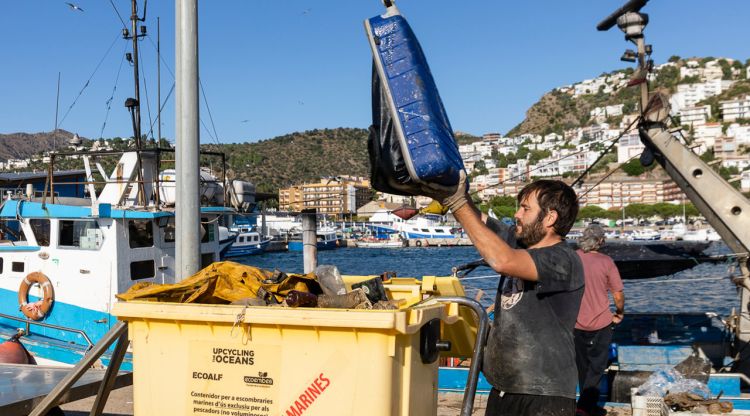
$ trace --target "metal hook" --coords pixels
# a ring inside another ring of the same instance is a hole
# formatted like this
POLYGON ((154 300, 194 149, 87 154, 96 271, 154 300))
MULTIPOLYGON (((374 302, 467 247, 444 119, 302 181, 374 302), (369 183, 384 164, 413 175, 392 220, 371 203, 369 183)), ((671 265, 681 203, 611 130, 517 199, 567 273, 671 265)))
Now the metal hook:
POLYGON ((245 304, 241 312, 237 315, 235 320, 230 331, 230 337, 234 337, 234 331, 236 327, 244 321, 245 317, 245 313, 248 305, 246 304, 245 304))

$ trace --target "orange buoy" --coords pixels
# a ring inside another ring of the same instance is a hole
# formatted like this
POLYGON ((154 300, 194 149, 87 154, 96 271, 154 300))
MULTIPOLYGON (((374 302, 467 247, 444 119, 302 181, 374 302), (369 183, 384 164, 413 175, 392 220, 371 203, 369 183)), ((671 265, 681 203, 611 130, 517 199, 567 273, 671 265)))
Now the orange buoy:
POLYGON ((0 363, 11 364, 36 364, 35 360, 19 340, 21 333, 19 333, 2 343, 0 343, 0 363))

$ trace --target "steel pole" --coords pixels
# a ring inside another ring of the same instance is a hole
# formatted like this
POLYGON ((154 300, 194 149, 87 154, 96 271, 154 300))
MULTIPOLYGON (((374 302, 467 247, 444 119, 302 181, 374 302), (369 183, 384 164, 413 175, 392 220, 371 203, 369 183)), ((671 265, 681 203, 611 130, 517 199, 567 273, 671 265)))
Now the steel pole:
POLYGON ((199 107, 198 84, 198 27, 197 0, 176 0, 176 39, 177 51, 176 74, 176 123, 177 127, 176 146, 176 247, 176 282, 188 277, 201 270, 200 239, 199 157, 199 107))
POLYGON ((317 266, 317 220, 316 211, 314 210, 302 210, 302 229, 303 233, 302 237, 303 249, 303 271, 305 274, 313 272, 317 266))

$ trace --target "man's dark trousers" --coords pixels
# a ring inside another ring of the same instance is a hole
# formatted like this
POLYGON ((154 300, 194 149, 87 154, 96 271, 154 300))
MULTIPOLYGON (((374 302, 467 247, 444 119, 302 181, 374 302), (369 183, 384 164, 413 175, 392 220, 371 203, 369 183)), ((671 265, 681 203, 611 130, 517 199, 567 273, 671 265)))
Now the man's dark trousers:
POLYGON ((612 325, 609 325, 597 331, 587 331, 575 329, 574 334, 575 338, 576 358, 576 362, 578 373, 579 387, 580 395, 577 407, 586 411, 590 412, 596 408, 600 392, 600 382, 608 362, 609 348, 612 337, 612 325))

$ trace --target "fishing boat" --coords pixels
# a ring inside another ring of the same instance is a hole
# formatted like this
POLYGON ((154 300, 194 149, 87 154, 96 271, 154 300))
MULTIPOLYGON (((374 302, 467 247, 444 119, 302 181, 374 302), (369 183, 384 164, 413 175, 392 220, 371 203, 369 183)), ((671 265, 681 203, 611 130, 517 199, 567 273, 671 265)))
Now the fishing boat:
POLYGON ((659 240, 661 237, 661 233, 653 229, 649 228, 640 228, 633 230, 632 234, 630 235, 629 239, 633 241, 648 241, 659 240))
POLYGON ((365 225, 375 237, 380 239, 387 238, 393 234, 398 234, 405 239, 416 239, 435 238, 446 239, 455 237, 450 227, 445 225, 440 225, 441 216, 432 214, 421 214, 405 220, 400 216, 386 210, 379 210, 372 215, 369 222, 365 225))
POLYGON ((262 236, 258 231, 245 227, 238 228, 232 228, 228 229, 233 233, 235 239, 223 255, 224 258, 254 255, 263 253, 270 242, 271 238, 266 236, 262 236))
POLYGON ((702 228, 704 229, 691 230, 687 231, 683 234, 682 239, 686 241, 716 241, 720 240, 720 236, 716 231, 711 228, 702 228))
POLYGON ((400 236, 396 234, 392 234, 390 238, 384 239, 380 239, 372 237, 364 237, 356 240, 356 247, 361 248, 399 248, 404 246, 404 243, 400 236))
MULTIPOLYGON (((50 155, 49 171, 43 190, 28 186, 24 194, 10 194, 0 204, 0 324, 0 340, 18 335, 18 327, 24 333, 19 339, 34 356, 62 363, 76 363, 117 322, 110 312, 116 296, 134 284, 155 283, 174 283, 182 278, 176 269, 176 228, 174 196, 175 171, 161 168, 162 160, 175 160, 173 148, 144 148, 141 142, 139 87, 135 82, 135 97, 125 101, 132 118, 135 149, 121 153, 108 151, 54 153, 50 155), (84 162, 86 181, 63 184, 55 182, 55 163, 62 158, 72 158, 84 162), (59 197, 59 189, 63 186, 80 187, 82 197, 59 197), (111 173, 106 173, 109 161, 111 173)), ((235 194, 209 171, 202 171, 200 219, 200 264, 205 266, 219 260, 222 249, 227 248, 227 241, 221 241, 218 220, 237 211, 226 204, 233 199, 247 205, 247 196, 235 194)), ((124 30, 124 37, 133 42, 133 69, 138 80, 137 34, 146 34, 138 16, 134 14, 132 31, 124 30)), ((224 154, 203 151, 202 156, 215 158, 218 166, 225 166, 224 154)))
MULTIPOLYGON (((338 248, 341 245, 341 241, 343 237, 341 231, 335 228, 328 226, 324 226, 316 229, 316 246, 318 250, 330 250, 338 248)), ((287 246, 289 251, 295 251, 299 252, 303 251, 303 243, 301 234, 298 234, 289 241, 287 246)))

